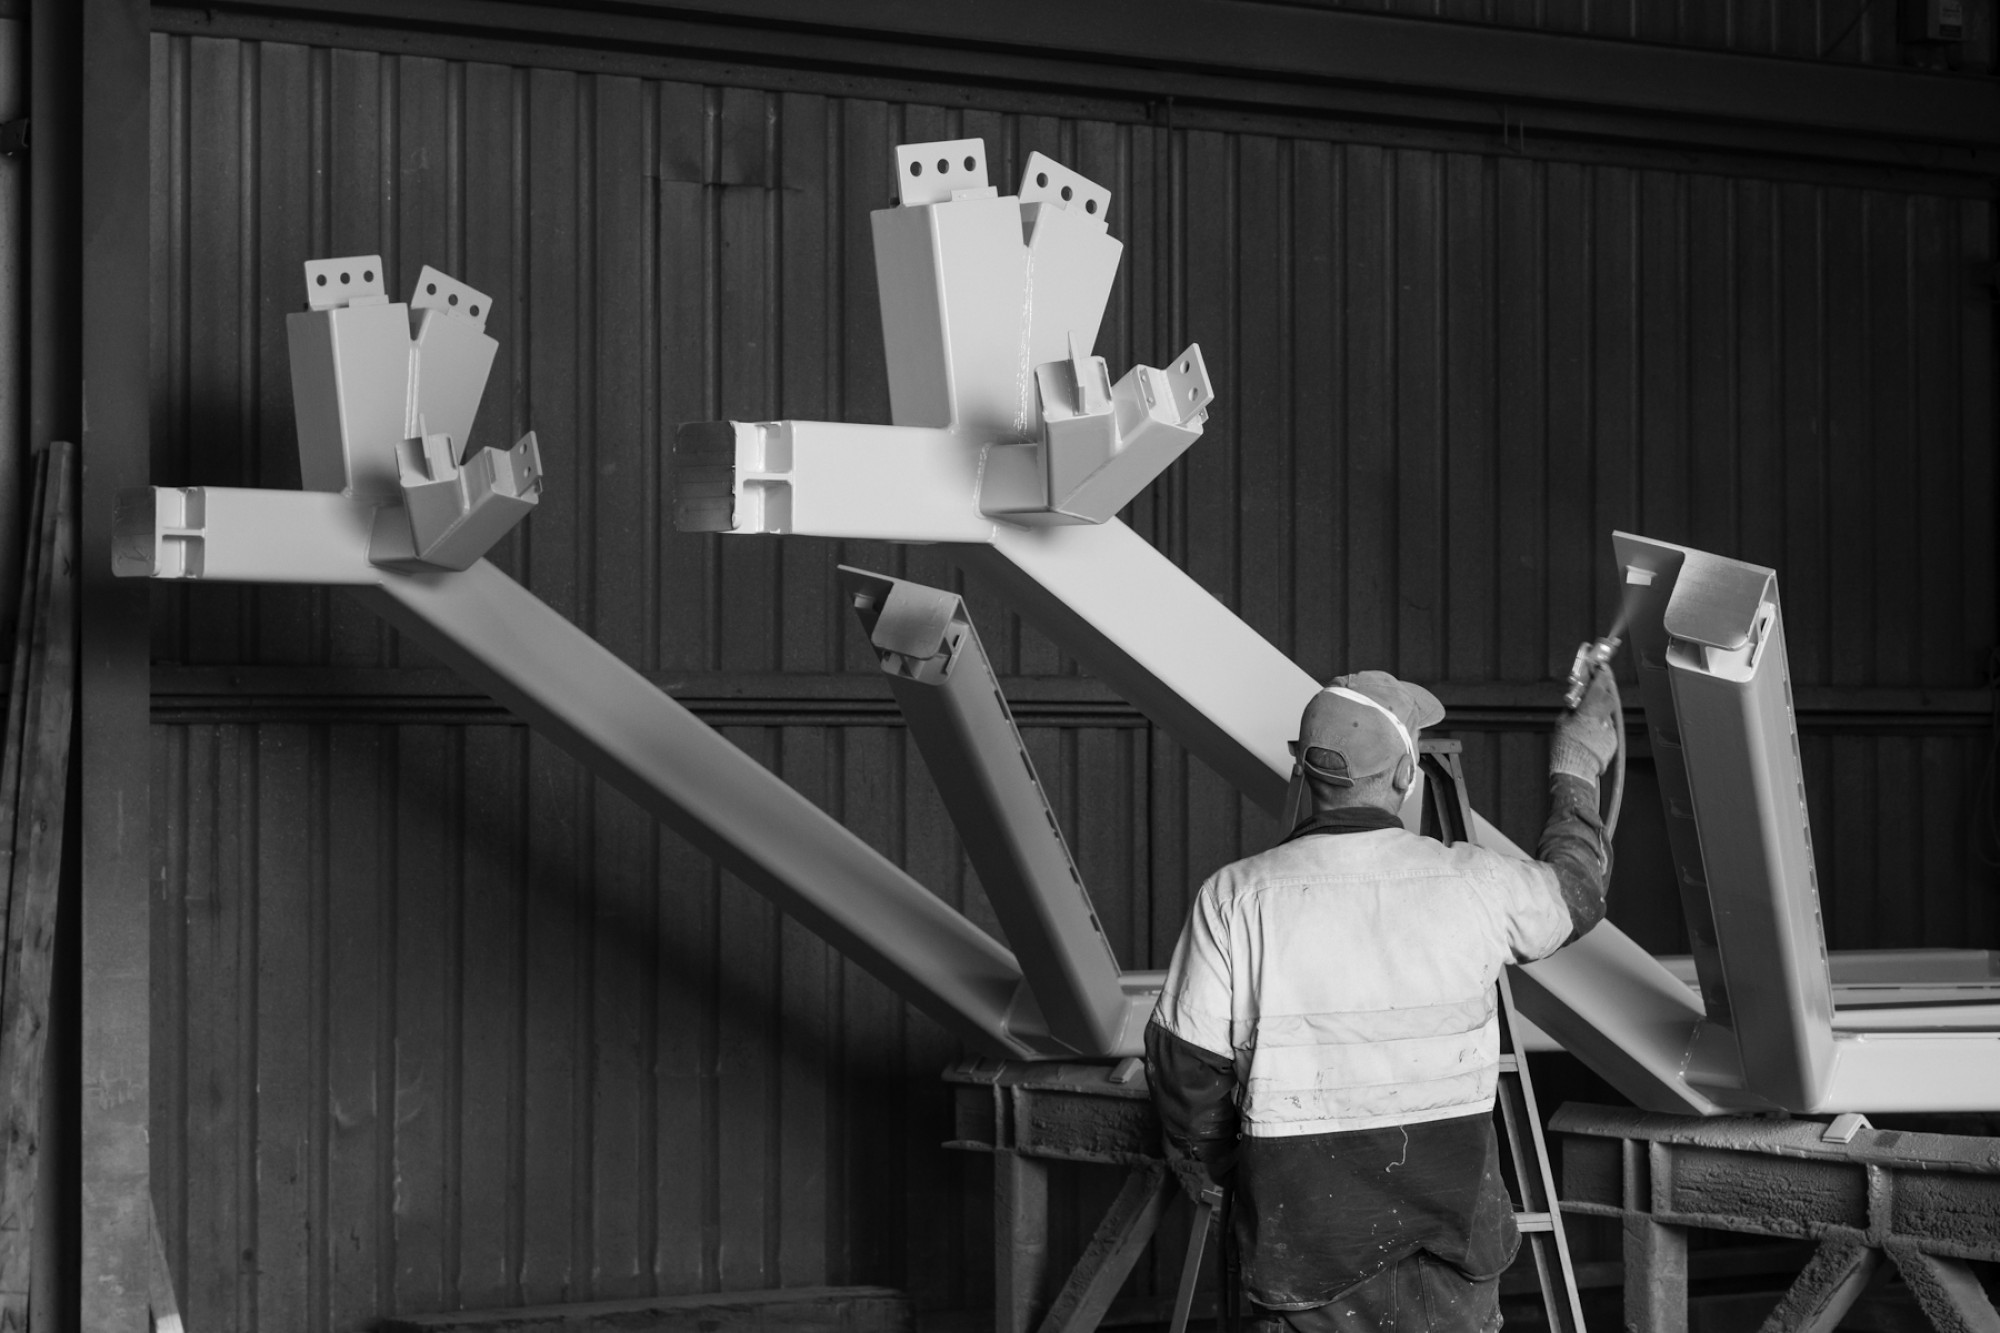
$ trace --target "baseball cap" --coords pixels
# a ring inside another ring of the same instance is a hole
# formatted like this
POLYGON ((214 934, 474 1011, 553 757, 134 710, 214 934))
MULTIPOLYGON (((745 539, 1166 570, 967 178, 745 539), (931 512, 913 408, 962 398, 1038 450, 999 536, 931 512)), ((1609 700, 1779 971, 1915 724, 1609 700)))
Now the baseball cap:
POLYGON ((1309 701, 1301 717, 1298 740, 1293 743, 1294 752, 1313 775, 1341 786, 1391 771, 1405 754, 1416 763, 1415 734, 1444 718, 1444 708, 1430 692, 1377 669, 1336 677, 1309 701))

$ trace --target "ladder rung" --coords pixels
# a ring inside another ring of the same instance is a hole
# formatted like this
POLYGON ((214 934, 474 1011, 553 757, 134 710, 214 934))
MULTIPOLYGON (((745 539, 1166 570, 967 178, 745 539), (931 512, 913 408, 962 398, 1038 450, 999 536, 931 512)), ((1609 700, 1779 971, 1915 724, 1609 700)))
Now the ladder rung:
POLYGON ((1519 1063, 1517 1057, 1512 1054, 1501 1054, 1499 1058, 1498 1069, 1501 1074, 1519 1073, 1519 1063))
POLYGON ((1517 1229, 1522 1233, 1543 1232, 1554 1232, 1554 1221, 1551 1214, 1546 1212, 1524 1212, 1516 1214, 1517 1229))

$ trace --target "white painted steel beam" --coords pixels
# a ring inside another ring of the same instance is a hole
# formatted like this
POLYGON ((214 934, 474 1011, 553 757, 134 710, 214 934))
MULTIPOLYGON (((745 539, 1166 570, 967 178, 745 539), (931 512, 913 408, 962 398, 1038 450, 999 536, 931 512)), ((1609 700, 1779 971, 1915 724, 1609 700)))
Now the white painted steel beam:
POLYGON ((1710 1020, 1730 1030, 1740 1050, 1742 1084, 1775 1105, 1802 1110, 1820 1105, 1826 1095, 1834 1061, 1833 994, 1825 951, 1775 575, 1770 569, 1619 532, 1613 540, 1630 589, 1632 632, 1679 881, 1697 945, 1695 958, 1710 1020))
POLYGON ((1145 1014, 1131 1015, 1117 962, 963 600, 951 592, 843 566, 842 579, 945 806, 1052 1033, 1079 1051, 1121 1055, 1142 1053, 1145 1014))
MULTIPOLYGON (((485 560, 462 571, 399 572, 368 563, 369 532, 376 505, 323 492, 156 488, 120 497, 117 572, 130 576, 342 585, 413 640, 487 691, 640 805, 959 1035, 995 1056, 1032 1058, 1069 1053, 1046 1030, 1012 953, 649 682, 612 653, 485 560), (184 556, 184 531, 199 532, 199 560, 184 556), (186 526, 191 495, 199 525, 186 526)), ((404 522, 392 503, 384 521, 404 522)))

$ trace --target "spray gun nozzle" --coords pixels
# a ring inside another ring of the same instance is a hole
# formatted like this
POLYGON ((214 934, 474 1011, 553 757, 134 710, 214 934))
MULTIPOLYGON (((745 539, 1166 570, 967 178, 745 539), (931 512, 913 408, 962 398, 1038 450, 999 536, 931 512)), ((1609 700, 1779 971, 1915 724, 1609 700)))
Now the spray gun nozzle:
POLYGON ((1565 699, 1566 707, 1573 710, 1579 707, 1592 678, 1599 670, 1608 670, 1612 658, 1621 643, 1621 638, 1614 636, 1608 636, 1580 644, 1570 672, 1565 699))

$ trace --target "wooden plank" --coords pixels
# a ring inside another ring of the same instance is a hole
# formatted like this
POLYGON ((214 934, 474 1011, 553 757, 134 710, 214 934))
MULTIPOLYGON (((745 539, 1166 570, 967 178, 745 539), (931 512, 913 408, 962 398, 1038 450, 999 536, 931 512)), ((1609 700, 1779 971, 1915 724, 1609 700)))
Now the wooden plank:
POLYGON ((652 1266, 656 1290, 673 1295, 713 1289, 716 1183, 713 1149, 716 1115, 714 1080, 718 957, 717 937, 720 873, 709 860, 676 834, 662 831, 656 847, 656 884, 662 963, 654 979, 654 1124, 658 1144, 651 1181, 656 1213, 652 1266))
MULTIPOLYGON (((719 327, 717 331, 719 416, 740 420, 767 420, 776 406, 776 298, 770 260, 774 248, 771 134, 766 94, 738 89, 723 90, 715 126, 719 192, 715 254, 719 327)), ((723 540, 720 550, 720 661, 724 669, 768 669, 776 663, 777 611, 774 600, 779 543, 723 540)))
POLYGON ((313 1282, 314 1169, 320 1154, 322 1045, 318 1010, 321 993, 313 899, 323 876, 322 862, 330 832, 323 820, 314 729, 299 725, 274 725, 257 729, 255 819, 256 897, 253 978, 250 991, 256 1014, 254 1048, 249 1052, 255 1089, 254 1121, 256 1320, 263 1327, 307 1327, 313 1282))
MULTIPOLYGON (((843 1222, 832 1262, 836 1271, 855 1279, 871 1279, 901 1272, 907 1232, 903 1143, 907 1131, 901 1045, 911 1016, 906 1004, 851 960, 843 959, 841 967, 841 1166, 835 1193, 843 1222)), ((838 814, 847 826, 879 851, 900 861, 909 846, 902 820, 902 737, 888 728, 865 727, 847 730, 842 739, 836 801, 838 814)))
MULTIPOLYGON (((16 833, 28 759, 30 682, 33 676, 35 624, 45 613, 48 586, 43 569, 46 552, 44 516, 49 487, 50 450, 42 450, 31 461, 25 534, 30 534, 23 547, 14 644, 6 699, 4 743, 0 743, 0 924, 4 924, 13 896, 16 833)), ((6 959, 0 949, 0 986, 4 986, 6 959)))
POLYGON ((521 1051, 525 899, 531 890, 525 874, 528 840, 521 809, 525 772, 526 735, 513 729, 485 726, 463 729, 462 872, 456 909, 462 943, 462 1023, 453 1056, 458 1065, 458 1163, 454 1173, 457 1249, 451 1263, 455 1299, 475 1309, 518 1304, 523 1156, 538 1149, 523 1139, 521 1051))
POLYGON ((1287 218, 1291 183, 1279 142, 1269 136, 1237 136, 1235 213, 1229 241, 1232 246, 1228 321, 1196 326, 1193 337, 1207 348, 1220 340, 1232 344, 1222 369, 1234 371, 1215 382, 1229 385, 1227 401, 1214 414, 1197 448, 1218 454, 1233 437, 1237 524, 1234 535, 1238 614, 1261 635, 1288 653, 1292 647, 1290 609, 1293 461, 1298 423, 1290 411, 1293 335, 1284 302, 1270 299, 1270 293, 1292 290, 1293 262, 1287 218), (1215 433, 1216 416, 1226 418, 1231 427, 1215 433))
MULTIPOLYGON (((1963 609, 1965 641, 1969 648, 1994 644, 2000 609, 1996 609, 1996 535, 1991 498, 1995 493, 1994 433, 1995 429, 1994 332, 1991 320, 1977 317, 1977 306, 1960 298, 1954 305, 1959 313, 1957 364, 1960 378, 1959 438, 1964 469, 1961 478, 1965 548, 1962 554, 1965 584, 1963 609)), ((1945 273, 1989 271, 1996 258, 1993 238, 1994 206, 1991 200, 1958 205, 1960 266, 1945 265, 1945 273)), ((1954 304, 1945 296, 1941 301, 1950 309, 1954 304)))
POLYGON ((1857 190, 1826 191, 1822 222, 1825 250, 1820 278, 1826 303, 1823 357, 1826 377, 1823 403, 1828 477, 1828 541, 1823 567, 1832 586, 1824 626, 1830 638, 1830 684, 1858 685, 1874 682, 1874 636, 1878 611, 1873 567, 1882 541, 1874 499, 1874 457, 1869 430, 1871 386, 1867 360, 1868 321, 1873 315, 1865 263, 1868 241, 1864 197, 1857 190))
MULTIPOLYGON (((65 383, 59 361, 52 392, 66 400, 59 420, 80 423, 79 457, 91 460, 81 477, 79 690, 81 790, 80 973, 81 980, 78 1328, 135 1328, 144 1313, 149 1274, 150 924, 152 870, 147 728, 149 589, 113 582, 107 560, 117 491, 148 482, 149 216, 138 203, 149 191, 150 99, 149 7, 134 0, 86 0, 80 8, 81 47, 57 43, 48 68, 78 69, 74 98, 45 120, 60 155, 73 104, 80 108, 78 212, 53 230, 80 237, 80 376, 65 383)), ((72 259, 58 248, 37 257, 70 273, 72 259)), ((55 215, 66 213, 67 176, 56 175, 55 215)), ((59 306, 77 299, 58 277, 53 297, 59 306)), ((36 27, 58 11, 38 7, 36 27)))
MULTIPOLYGON (((792 917, 780 920, 777 950, 778 1019, 776 1175, 784 1194, 776 1221, 776 1284, 787 1287, 825 1284, 833 1271, 828 1259, 833 1220, 829 1209, 830 1156, 835 1145, 829 1128, 836 1113, 833 1091, 838 962, 835 951, 792 917)), ((783 734, 781 772, 789 784, 823 808, 833 807, 833 758, 839 744, 829 728, 788 728, 783 734)), ((925 883, 937 883, 922 867, 910 866, 925 883)))
POLYGON ((546 484, 531 523, 526 524, 528 586, 543 600, 579 625, 593 625, 582 526, 594 503, 584 399, 589 277, 584 234, 590 218, 584 170, 588 160, 578 77, 536 68, 528 73, 522 129, 526 137, 525 226, 520 243, 533 261, 526 265, 525 306, 530 335, 525 385, 527 418, 542 442, 546 484))
POLYGON ((1692 536, 1691 519, 1687 346, 1689 331, 1686 293, 1687 199, 1684 179, 1679 173, 1640 172, 1637 196, 1638 455, 1640 532, 1666 540, 1685 541, 1692 536))
MULTIPOLYGON (((1342 656, 1349 577, 1339 558, 1340 516, 1344 508, 1339 371, 1342 362, 1340 198, 1343 184, 1337 151, 1329 144, 1295 141, 1286 145, 1291 160, 1291 185, 1285 222, 1291 245, 1289 300, 1292 333, 1287 370, 1291 393, 1291 494, 1287 517, 1290 534, 1290 654, 1318 680, 1332 676, 1342 656)), ((1142 257, 1130 261, 1136 274, 1145 274, 1142 257)))
POLYGON ((654 1333, 805 1333, 821 1329, 839 1333, 910 1333, 915 1325, 910 1302, 901 1292, 881 1287, 804 1287, 784 1290, 638 1299, 410 1316, 390 1319, 379 1325, 383 1333, 424 1333, 429 1330, 452 1330, 456 1333, 654 1333))
POLYGON ((1739 273, 1735 270, 1733 182, 1714 176, 1688 176, 1683 183, 1684 231, 1682 242, 1684 297, 1685 364, 1684 453, 1687 530, 1691 545, 1710 551, 1736 553, 1743 549, 1739 534, 1740 456, 1736 431, 1739 419, 1736 332, 1739 273))
MULTIPOLYGON (((1736 429, 1739 441, 1736 462, 1740 501, 1739 540, 1743 559, 1777 568, 1785 561, 1786 491, 1782 386, 1784 348, 1781 332, 1776 192, 1764 182, 1741 181, 1733 183, 1733 336, 1735 341, 1736 429)), ((1780 590, 1788 613, 1793 605, 1788 585, 1780 590)))
MULTIPOLYGON (((716 979, 725 1000, 717 1005, 718 1038, 715 1052, 716 1118, 711 1150, 716 1157, 718 1245, 715 1279, 725 1289, 751 1289, 771 1285, 775 1247, 776 1155, 773 1119, 777 1086, 774 1034, 779 913, 769 900, 726 874, 722 878, 718 909, 716 979)), ((768 767, 776 767, 776 737, 773 729, 730 728, 723 734, 768 767)))
MULTIPOLYGON (((1490 373, 1493 377, 1492 446, 1493 487, 1484 499, 1495 544, 1491 582, 1493 612, 1485 621, 1493 646, 1483 674, 1513 680, 1543 680, 1548 674, 1550 549, 1547 461, 1551 383, 1547 310, 1546 167, 1504 158, 1492 166, 1493 200, 1489 226, 1493 249, 1490 373)), ((1557 552, 1555 559, 1582 563, 1601 557, 1592 542, 1584 550, 1557 552)))
POLYGON ((1442 588, 1438 608, 1443 618, 1443 669, 1430 674, 1445 678, 1491 678, 1497 666, 1496 526, 1492 506, 1498 482, 1495 439, 1494 278, 1491 249, 1495 227, 1491 213, 1492 167, 1486 158, 1469 154, 1448 154, 1442 160, 1442 271, 1439 275, 1443 311, 1442 466, 1439 493, 1444 507, 1442 588))
POLYGON ((583 931, 587 901, 581 867, 587 864, 589 841, 587 796, 578 766, 543 738, 531 734, 528 743, 527 824, 529 884, 523 926, 524 938, 535 943, 525 954, 522 1116, 524 1149, 519 1299, 532 1304, 561 1300, 589 1290, 584 1238, 588 1220, 586 1076, 587 1032, 580 1020, 581 994, 588 980, 580 956, 588 946, 583 931))
POLYGON ((455 1251, 446 1171, 455 1119, 456 1062, 447 1055, 457 1031, 456 927, 450 908, 458 893, 461 790, 456 736, 440 726, 400 727, 395 740, 395 788, 399 795, 392 868, 394 1046, 390 1065, 393 1258, 390 1308, 437 1308, 449 1291, 448 1256, 455 1251))
MULTIPOLYGON (((1636 174, 1620 167, 1593 171, 1589 247, 1593 263, 1589 299, 1594 336, 1591 363, 1592 448, 1595 481, 1594 528, 1599 542, 1613 529, 1630 529, 1640 522, 1636 503, 1638 459, 1639 362, 1638 250, 1639 183, 1636 174)), ((1607 560, 1593 563, 1592 625, 1608 624, 1622 598, 1618 574, 1607 560)))
POLYGON ((1596 524, 1593 500, 1594 446, 1591 430, 1594 337, 1590 294, 1593 266, 1590 174, 1572 164, 1550 163, 1545 169, 1546 474, 1543 479, 1546 509, 1548 561, 1545 573, 1547 624, 1536 677, 1556 680, 1566 671, 1577 643, 1594 630, 1597 620, 1594 592, 1600 564, 1608 562, 1608 534, 1596 524))
POLYGON ((1778 189, 1779 315, 1782 333, 1782 400, 1785 494, 1784 525, 1785 585, 1782 590, 1788 628, 1787 654, 1795 686, 1824 684, 1831 680, 1829 634, 1811 627, 1828 627, 1831 594, 1827 561, 1825 428, 1823 399, 1825 370, 1819 352, 1825 315, 1821 279, 1821 192, 1810 187, 1790 185, 1778 189))
POLYGON ((1394 673, 1416 680, 1440 679, 1446 674, 1445 609, 1447 568, 1445 542, 1445 301, 1444 247, 1447 239, 1442 156, 1418 151, 1398 151, 1393 157, 1395 299, 1393 326, 1397 498, 1395 580, 1397 603, 1394 673))
MULTIPOLYGON (((715 419, 711 327, 713 315, 705 235, 708 222, 706 191, 709 110, 705 90, 692 84, 663 83, 657 89, 656 160, 652 168, 657 199, 657 248, 653 263, 661 288, 655 311, 659 410, 663 435, 683 422, 715 419)), ((667 528, 661 535, 654 595, 660 638, 656 651, 663 667, 701 670, 717 664, 713 628, 720 536, 679 533, 667 528)))
POLYGON ((1909 350, 1915 497, 1921 520, 1915 524, 1916 562, 1922 574, 1915 588, 1902 590, 1914 619, 1915 681, 1938 687, 1966 679, 1977 670, 1976 652, 1966 636, 1967 516, 1959 495, 1963 461, 1959 449, 1933 442, 1951 441, 1963 401, 1983 378, 1976 370, 1969 377, 1954 357, 1956 297, 1962 290, 1952 233, 1952 209, 1946 200, 1920 197, 1911 201, 1912 332, 1909 350))
POLYGON ((14 678, 13 692, 25 696, 7 892, 5 986, 0 992, 0 1085, 8 1111, 0 1167, 0 1328, 26 1329, 28 1322, 40 1156, 43 1056, 51 1003, 50 989, 57 904, 63 867, 76 665, 75 495, 77 481, 73 445, 58 441, 47 448, 37 489, 43 491, 35 543, 42 549, 30 563, 38 587, 16 632, 28 640, 27 670, 14 678))
MULTIPOLYGON (((392 1229, 393 1023, 391 950, 394 838, 399 791, 393 759, 393 732, 384 726, 331 727, 327 745, 327 787, 323 816, 328 831, 325 874, 326 1026, 323 1114, 327 1121, 324 1156, 326 1218, 316 1234, 325 1318, 335 1328, 373 1317, 388 1301, 392 1229)), ((190 1264, 191 1280, 201 1270, 190 1264)))
POLYGON ((1916 422, 1913 265, 1910 199, 1872 192, 1863 199, 1865 236, 1864 281, 1869 302, 1864 331, 1868 404, 1866 448, 1872 457, 1872 476, 1868 482, 1874 527, 1872 660, 1869 678, 1878 682, 1920 680, 1922 636, 1917 611, 1921 604, 1920 534, 1927 515, 1916 488, 1924 453, 1916 422))
POLYGON ((603 784, 592 784, 591 881, 592 994, 589 1001, 590 1046, 590 1178, 592 1294, 605 1299, 644 1295, 652 1290, 654 1146, 656 1141, 648 1093, 656 1032, 650 1003, 658 934, 653 846, 659 834, 654 822, 626 798, 603 784))
POLYGON ((1343 190, 1341 224, 1343 233, 1342 374, 1345 503, 1341 512, 1341 577, 1354 589, 1345 602, 1344 652, 1331 663, 1334 671, 1394 663, 1399 596, 1382 596, 1383 588, 1400 590, 1397 557, 1398 508, 1395 351, 1397 283, 1393 191, 1396 178, 1393 160, 1383 149, 1353 146, 1342 150, 1343 190))
POLYGON ((251 1133, 245 1069, 251 1037, 249 1019, 254 988, 245 979, 245 956, 255 914, 248 909, 254 878, 248 810, 254 791, 254 773, 244 761, 248 727, 199 728, 191 731, 187 789, 195 798, 187 809, 199 822, 190 832, 183 909, 186 915, 187 973, 203 981, 190 989, 185 1036, 185 1082, 193 1095, 185 1111, 191 1170, 185 1186, 185 1235, 189 1257, 182 1294, 184 1313, 191 1327, 245 1325, 251 1318, 240 1255, 251 1247, 249 1206, 253 1173, 247 1144, 251 1133), (209 1256, 235 1256, 239 1262, 209 1262, 209 1256))

